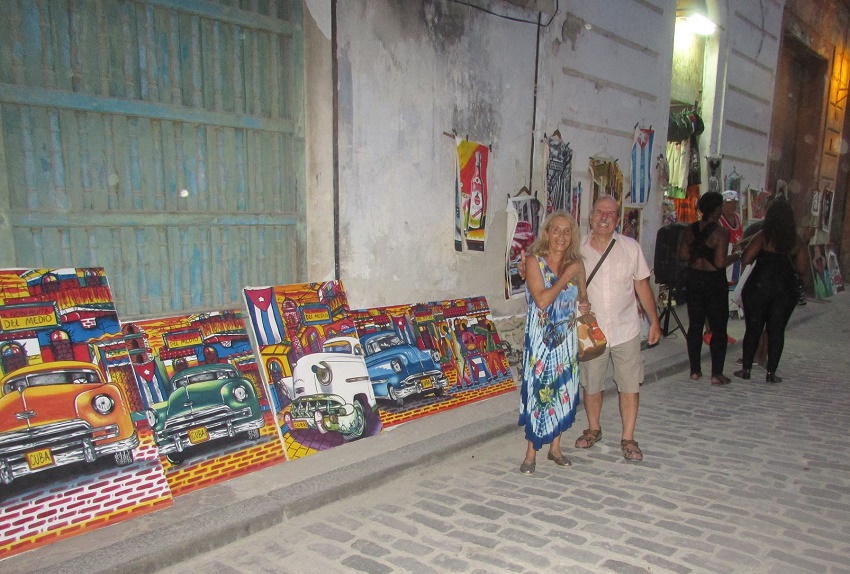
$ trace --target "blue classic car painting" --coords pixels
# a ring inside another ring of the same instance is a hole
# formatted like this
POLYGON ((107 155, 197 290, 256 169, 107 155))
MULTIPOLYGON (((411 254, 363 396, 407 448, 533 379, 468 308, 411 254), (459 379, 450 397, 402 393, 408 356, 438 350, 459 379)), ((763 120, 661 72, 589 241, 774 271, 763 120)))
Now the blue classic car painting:
POLYGON ((429 395, 442 396, 449 383, 439 366, 439 354, 435 350, 425 351, 405 342, 393 331, 381 331, 374 333, 369 333, 359 336, 366 354, 366 364, 376 399, 386 401, 394 402, 401 407, 407 397, 429 395))

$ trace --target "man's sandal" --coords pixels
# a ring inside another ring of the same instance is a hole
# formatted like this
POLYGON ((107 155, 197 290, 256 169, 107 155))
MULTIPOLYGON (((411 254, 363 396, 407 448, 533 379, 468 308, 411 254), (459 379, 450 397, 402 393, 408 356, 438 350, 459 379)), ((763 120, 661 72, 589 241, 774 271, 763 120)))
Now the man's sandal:
POLYGON ((625 459, 631 461, 642 461, 643 457, 642 452, 638 446, 638 442, 631 440, 625 440, 621 440, 621 448, 625 459))
POLYGON ((583 449, 592 447, 601 437, 601 429, 593 430, 589 429, 585 429, 582 435, 577 439, 575 443, 575 447, 583 449), (584 440, 583 444, 579 444, 583 442, 584 440))

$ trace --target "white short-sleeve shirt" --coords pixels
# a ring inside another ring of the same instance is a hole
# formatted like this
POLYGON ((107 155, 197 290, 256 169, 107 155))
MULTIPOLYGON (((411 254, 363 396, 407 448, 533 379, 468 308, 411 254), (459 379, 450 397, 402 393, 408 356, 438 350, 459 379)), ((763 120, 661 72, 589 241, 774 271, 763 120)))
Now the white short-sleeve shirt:
MULTIPOLYGON (((609 347, 629 341, 640 334, 640 326, 634 285, 634 281, 649 278, 650 271, 639 243, 633 239, 614 232, 616 243, 588 286, 588 297, 599 324, 606 337, 609 347)), ((581 253, 588 276, 603 255, 589 245, 590 234, 582 240, 581 253)))

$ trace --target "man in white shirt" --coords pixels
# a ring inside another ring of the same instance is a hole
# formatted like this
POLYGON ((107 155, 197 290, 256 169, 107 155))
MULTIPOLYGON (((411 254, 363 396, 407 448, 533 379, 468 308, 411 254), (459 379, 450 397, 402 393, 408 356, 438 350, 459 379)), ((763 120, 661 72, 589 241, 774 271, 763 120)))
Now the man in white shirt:
POLYGON ((621 449, 626 460, 639 461, 644 457, 634 437, 639 401, 639 387, 643 380, 643 361, 640 355, 641 337, 635 293, 651 321, 647 343, 654 345, 660 340, 661 332, 655 300, 649 281, 650 271, 638 242, 615 232, 619 217, 619 205, 613 196, 603 195, 595 201, 590 215, 591 233, 582 241, 581 252, 588 273, 595 268, 612 240, 616 241, 588 286, 588 295, 592 309, 608 343, 605 353, 598 358, 580 363, 580 373, 584 404, 589 426, 575 444, 576 448, 590 448, 601 436, 600 418, 603 400, 603 392, 609 361, 613 364, 615 382, 618 389, 622 428, 621 449))

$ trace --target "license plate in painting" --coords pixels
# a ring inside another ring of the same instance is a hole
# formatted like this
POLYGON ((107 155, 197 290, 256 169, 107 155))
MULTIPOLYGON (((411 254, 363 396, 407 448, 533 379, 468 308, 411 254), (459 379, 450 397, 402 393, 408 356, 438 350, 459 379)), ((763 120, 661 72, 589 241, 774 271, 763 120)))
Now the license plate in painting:
POLYGON ((294 430, 305 430, 309 428, 308 423, 304 421, 293 421, 290 427, 294 430))
POLYGON ((45 448, 27 453, 26 458, 30 469, 34 470, 53 465, 54 461, 51 452, 49 448, 45 448))
POLYGON ((209 435, 206 427, 199 427, 188 430, 188 437, 191 444, 198 444, 209 440, 209 435))

